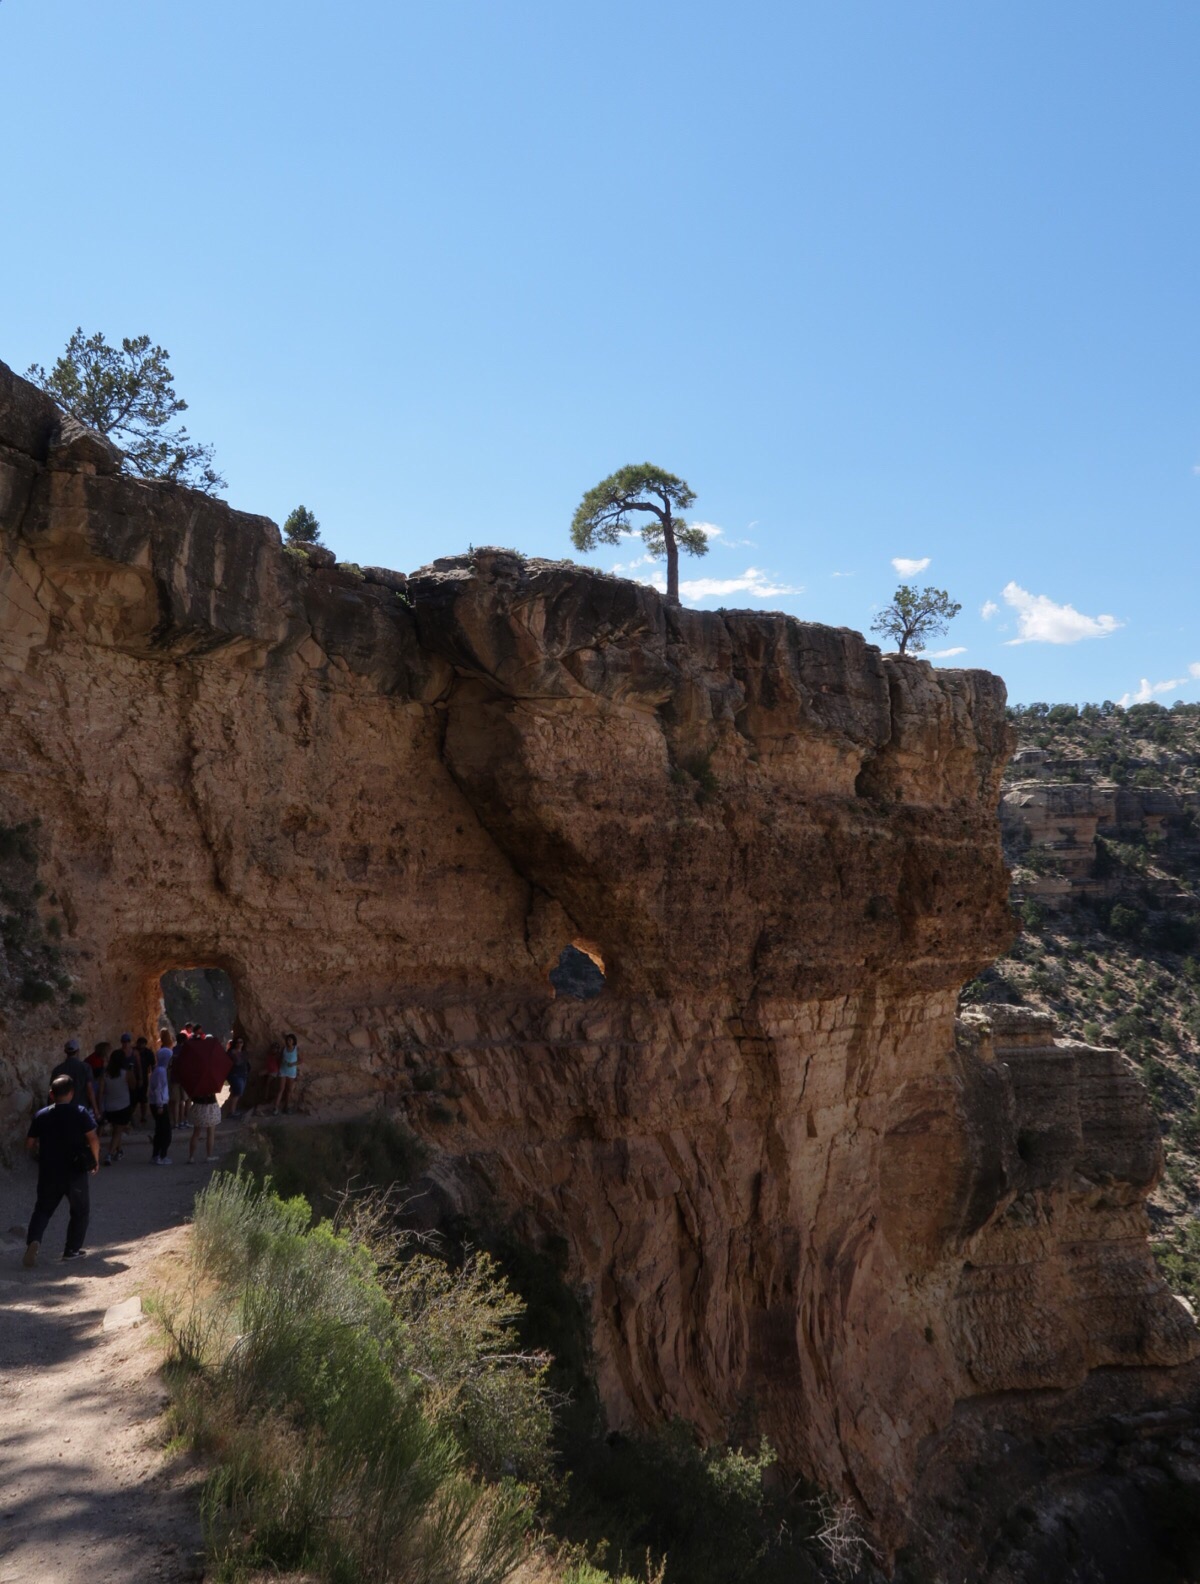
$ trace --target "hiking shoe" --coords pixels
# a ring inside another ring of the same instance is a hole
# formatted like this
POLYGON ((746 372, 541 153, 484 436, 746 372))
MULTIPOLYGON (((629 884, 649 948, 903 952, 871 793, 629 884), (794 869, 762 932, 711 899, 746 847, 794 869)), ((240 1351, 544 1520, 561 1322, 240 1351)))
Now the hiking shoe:
POLYGON ((118 1161, 122 1159, 124 1154, 124 1148, 119 1148, 115 1154, 114 1159, 118 1161))
POLYGON ((171 1166, 173 1163, 169 1157, 160 1157, 153 1163, 159 1166, 171 1166))
POLYGON ((32 1240, 26 1246, 23 1261, 24 1268, 28 1269, 36 1266, 40 1244, 38 1240, 32 1240))
POLYGON ((74 1251, 64 1252, 62 1259, 65 1261, 80 1259, 86 1257, 88 1251, 83 1248, 74 1251))
POLYGON ((113 1158, 111 1153, 106 1153, 104 1157, 103 1164, 106 1166, 111 1166, 113 1162, 113 1158))

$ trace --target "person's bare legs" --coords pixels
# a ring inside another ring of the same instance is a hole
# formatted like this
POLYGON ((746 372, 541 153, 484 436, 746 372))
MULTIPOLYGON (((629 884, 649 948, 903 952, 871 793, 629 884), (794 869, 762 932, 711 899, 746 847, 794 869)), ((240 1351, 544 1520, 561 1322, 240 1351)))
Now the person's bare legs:
POLYGON ((189 1142, 188 1159, 189 1164, 193 1162, 198 1141, 202 1130, 199 1125, 194 1125, 192 1131, 189 1142))
POLYGON ((210 1125, 206 1130, 206 1161, 212 1161, 215 1157, 215 1125, 210 1125))

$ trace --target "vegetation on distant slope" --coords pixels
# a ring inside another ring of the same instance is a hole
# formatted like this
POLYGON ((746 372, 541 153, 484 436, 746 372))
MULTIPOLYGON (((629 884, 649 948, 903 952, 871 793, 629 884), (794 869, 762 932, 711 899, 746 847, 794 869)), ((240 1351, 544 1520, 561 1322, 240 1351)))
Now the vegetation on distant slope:
MULTIPOLYGON (((1011 711, 1023 748, 1042 748, 1051 758, 1041 768, 1043 785, 1102 785, 1175 795, 1161 833, 1133 828, 1098 838, 1090 881, 1101 881, 1092 895, 1072 893, 1058 909, 1025 895, 1032 879, 1056 872, 1055 852, 1009 839, 1007 855, 1014 872, 1013 893, 1023 931, 1007 956, 964 989, 966 1003, 1010 1000, 1054 1012, 1064 1035, 1119 1049, 1139 1067, 1164 1132, 1165 1174, 1150 1203, 1160 1263, 1175 1289, 1200 1304, 1200 1044, 1200 704, 1180 703, 1169 710, 1153 702, 1122 709, 1111 702, 1096 706, 1038 704, 1011 711)), ((1018 759, 1008 770, 1009 785, 1029 775, 1018 759)))

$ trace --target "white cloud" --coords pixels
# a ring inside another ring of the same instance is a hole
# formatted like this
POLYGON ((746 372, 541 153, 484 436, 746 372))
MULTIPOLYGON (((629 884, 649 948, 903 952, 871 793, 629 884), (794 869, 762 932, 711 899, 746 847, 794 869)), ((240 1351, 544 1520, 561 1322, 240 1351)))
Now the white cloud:
POLYGON ((1009 646, 1031 642, 1044 642, 1056 644, 1071 644, 1085 639, 1109 636, 1125 624, 1112 615, 1104 614, 1093 617, 1079 612, 1069 604, 1057 604, 1047 596, 1033 594, 1023 589, 1013 580, 1002 590, 1004 601, 1017 612, 1018 637, 1006 641, 1009 646))
POLYGON ((627 563, 617 563, 610 567, 609 571, 613 574, 626 574, 636 569, 646 566, 654 565, 659 558, 649 554, 645 554, 627 563))
POLYGON ((990 620, 996 615, 999 610, 999 605, 995 602, 989 599, 982 605, 980 613, 982 618, 986 621, 990 620))
MULTIPOLYGON (((804 593, 804 588, 777 583, 771 575, 751 566, 739 577, 725 579, 707 578, 680 579, 680 598, 687 601, 697 601, 714 597, 742 594, 755 598, 769 598, 804 593)), ((666 580, 664 571, 657 570, 648 578, 643 580, 663 593, 666 588, 666 580)))
POLYGON ((849 572, 835 571, 830 576, 835 579, 852 577, 856 575, 856 573, 852 571, 849 572))
POLYGON ((707 522, 691 522, 688 526, 698 529, 710 539, 721 536, 724 530, 717 525, 707 522))
POLYGON ((1174 692, 1191 685, 1193 681, 1200 680, 1200 661, 1188 665, 1188 675, 1157 682, 1152 682, 1146 678, 1141 679, 1140 685, 1136 692, 1127 692, 1118 701, 1123 708, 1133 704, 1150 702, 1155 695, 1174 692))
POLYGON ((891 563, 893 567, 901 576, 908 577, 913 576, 925 570, 931 563, 931 557, 926 557, 918 559, 899 557, 894 557, 891 563))
POLYGON ((954 657, 968 652, 965 646, 956 646, 937 651, 928 652, 925 658, 932 659, 940 659, 954 657))

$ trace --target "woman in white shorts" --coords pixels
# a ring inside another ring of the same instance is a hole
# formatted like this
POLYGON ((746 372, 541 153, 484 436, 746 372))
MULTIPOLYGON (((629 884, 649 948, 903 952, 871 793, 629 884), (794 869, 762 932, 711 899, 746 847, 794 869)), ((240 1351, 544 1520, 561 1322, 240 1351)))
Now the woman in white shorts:
POLYGON ((216 1095, 202 1095, 192 1098, 189 1110, 189 1117, 192 1127, 188 1156, 189 1164, 193 1161, 201 1132, 206 1131, 206 1162, 215 1159, 215 1131, 221 1119, 221 1109, 216 1095))

